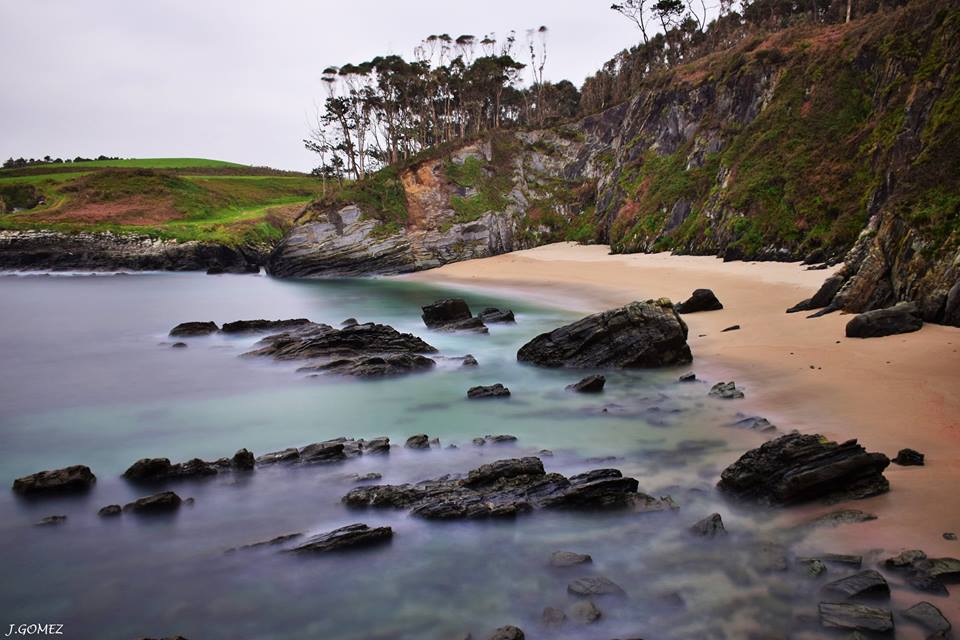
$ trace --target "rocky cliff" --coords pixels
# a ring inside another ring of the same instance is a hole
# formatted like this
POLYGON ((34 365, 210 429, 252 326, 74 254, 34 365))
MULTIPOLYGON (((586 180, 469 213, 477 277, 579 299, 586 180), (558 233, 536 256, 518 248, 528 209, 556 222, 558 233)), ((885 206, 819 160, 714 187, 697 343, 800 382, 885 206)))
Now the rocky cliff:
POLYGON ((906 299, 917 300, 927 320, 960 324, 960 10, 948 0, 920 0, 900 9, 871 15, 845 25, 801 26, 757 37, 655 76, 627 103, 552 130, 502 133, 386 171, 309 208, 269 259, 269 269, 278 276, 311 276, 400 272, 562 240, 607 241, 615 252, 658 251, 719 255, 729 259, 847 262, 831 305, 855 312, 906 299))

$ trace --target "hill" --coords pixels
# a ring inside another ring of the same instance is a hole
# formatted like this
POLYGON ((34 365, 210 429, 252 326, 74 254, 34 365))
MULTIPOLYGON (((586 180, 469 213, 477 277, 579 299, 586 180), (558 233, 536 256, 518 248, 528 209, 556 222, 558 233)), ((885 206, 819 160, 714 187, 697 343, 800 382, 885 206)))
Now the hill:
POLYGON ((214 242, 232 247, 276 242, 304 205, 320 194, 320 183, 308 175, 214 160, 194 158, 161 158, 92 161, 38 165, 21 168, 0 170, 0 229, 13 230, 46 229, 69 233, 109 231, 169 240, 214 242))
POLYGON ((881 307, 906 298, 920 302, 926 320, 960 324, 960 16, 960 8, 946 0, 919 0, 897 9, 877 12, 846 24, 803 24, 741 40, 731 47, 647 76, 629 101, 565 125, 542 130, 495 132, 452 149, 448 146, 384 170, 334 197, 315 202, 281 243, 268 266, 277 275, 300 276, 399 272, 561 240, 609 242, 615 252, 662 251, 719 255, 729 259, 847 262, 833 303, 852 312, 881 307))

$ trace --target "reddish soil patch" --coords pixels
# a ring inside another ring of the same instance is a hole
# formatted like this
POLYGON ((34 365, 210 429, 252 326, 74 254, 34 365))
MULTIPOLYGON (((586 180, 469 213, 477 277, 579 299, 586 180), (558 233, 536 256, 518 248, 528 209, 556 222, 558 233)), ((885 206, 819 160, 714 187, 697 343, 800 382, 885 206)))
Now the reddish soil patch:
POLYGON ((68 205, 64 208, 32 215, 31 220, 55 222, 92 223, 107 223, 144 226, 161 224, 182 218, 184 214, 174 208, 172 198, 150 199, 140 196, 136 196, 110 202, 90 202, 68 205))

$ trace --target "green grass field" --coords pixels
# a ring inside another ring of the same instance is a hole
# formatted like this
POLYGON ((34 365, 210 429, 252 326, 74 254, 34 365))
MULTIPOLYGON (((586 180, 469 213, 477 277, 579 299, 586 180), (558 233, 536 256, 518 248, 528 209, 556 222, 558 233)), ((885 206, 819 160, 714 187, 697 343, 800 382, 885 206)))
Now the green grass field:
POLYGON ((321 184, 309 175, 219 161, 194 158, 163 158, 69 163, 0 170, 0 229, 52 229, 66 232, 109 231, 180 240, 214 241, 232 245, 276 241, 305 205, 320 195, 321 184))

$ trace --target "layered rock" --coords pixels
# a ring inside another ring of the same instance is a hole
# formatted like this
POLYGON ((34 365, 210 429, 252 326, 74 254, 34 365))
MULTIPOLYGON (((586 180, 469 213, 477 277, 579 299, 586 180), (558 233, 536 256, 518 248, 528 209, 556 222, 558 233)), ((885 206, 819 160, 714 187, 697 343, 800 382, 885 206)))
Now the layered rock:
POLYGON ((80 465, 75 465, 65 468, 38 472, 30 475, 15 479, 12 488, 17 493, 32 495, 51 494, 60 492, 79 491, 87 490, 96 482, 96 478, 88 466, 80 465))
POLYGON ((775 504, 789 504, 818 499, 862 498, 885 492, 890 488, 882 472, 889 464, 889 459, 881 453, 869 453, 853 439, 839 444, 827 440, 821 436, 792 433, 778 438, 749 451, 722 472, 718 488, 740 498, 775 504))
POLYGON ((284 464, 312 464, 338 462, 362 455, 375 455, 388 453, 390 448, 389 437, 380 437, 367 440, 341 437, 333 439, 314 443, 298 448, 289 448, 264 454, 256 458, 255 463, 259 465, 284 464))
POLYGON ((324 553, 363 548, 385 544, 393 538, 393 531, 391 527, 380 527, 372 528, 365 524, 359 523, 339 528, 332 531, 314 536, 288 551, 295 553, 324 553))
POLYGON ((637 480, 624 476, 616 469, 600 469, 568 478, 556 473, 546 473, 539 458, 528 457, 520 459, 506 459, 483 465, 458 478, 445 477, 414 484, 366 486, 353 489, 342 499, 345 504, 352 506, 390 507, 408 509, 413 515, 433 519, 455 519, 511 516, 534 509, 551 508, 598 508, 625 507, 637 503, 646 504, 650 497, 637 492, 637 480))
POLYGON ((536 337, 521 348, 516 355, 519 361, 550 367, 593 368, 617 367, 622 368, 655 367, 691 363, 692 357, 687 341, 687 327, 668 300, 635 302, 620 308, 592 315, 573 323, 536 337))

